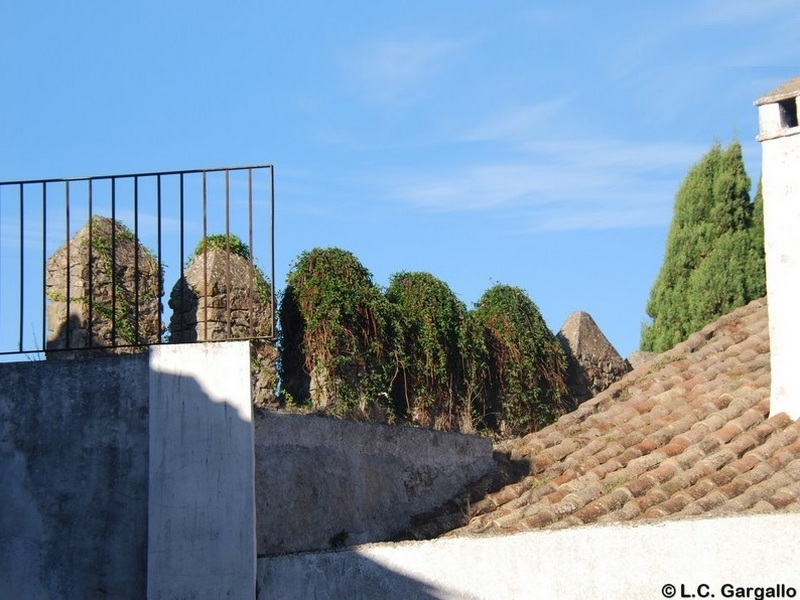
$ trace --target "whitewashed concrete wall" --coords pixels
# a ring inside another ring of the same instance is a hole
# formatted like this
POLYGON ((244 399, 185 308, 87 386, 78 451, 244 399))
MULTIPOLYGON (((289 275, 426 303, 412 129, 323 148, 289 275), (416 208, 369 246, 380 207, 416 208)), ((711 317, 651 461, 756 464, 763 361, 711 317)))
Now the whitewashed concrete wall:
POLYGON ((772 389, 770 414, 785 412, 795 419, 800 418, 800 378, 797 374, 800 351, 800 127, 786 128, 781 126, 779 107, 776 102, 759 106, 762 149, 762 189, 764 201, 764 217, 767 282, 769 305, 772 389))
POLYGON ((587 526, 563 530, 542 531, 497 537, 447 538, 430 541, 367 545, 344 551, 285 556, 259 560, 259 600, 333 599, 406 599, 475 600, 561 599, 650 598, 800 597, 800 542, 794 534, 800 527, 800 513, 663 522, 659 524, 587 526), (767 595, 766 588, 785 591, 784 595, 767 595))
POLYGON ((155 346, 150 350, 150 488, 148 509, 147 596, 148 600, 166 600, 198 598, 252 598, 255 592, 255 521, 253 431, 248 342, 227 342, 223 343, 155 346))

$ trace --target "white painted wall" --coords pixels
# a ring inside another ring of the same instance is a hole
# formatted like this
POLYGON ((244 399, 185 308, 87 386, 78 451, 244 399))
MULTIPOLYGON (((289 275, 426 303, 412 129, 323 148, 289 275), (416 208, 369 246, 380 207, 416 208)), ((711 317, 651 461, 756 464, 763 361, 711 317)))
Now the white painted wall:
POLYGON ((152 600, 172 600, 182 598, 252 598, 255 590, 255 532, 254 465, 252 408, 250 396, 249 342, 162 345, 151 347, 149 393, 150 398, 149 497, 147 569, 147 599, 152 600))
POLYGON ((797 375, 800 357, 800 127, 786 128, 781 125, 779 106, 776 102, 759 106, 760 140, 762 144, 762 178, 764 205, 765 244, 769 303, 772 390, 770 411, 772 415, 785 412, 794 419, 800 418, 800 379, 797 375))
POLYGON ((794 533, 800 528, 800 514, 791 513, 679 521, 639 525, 627 524, 588 526, 563 530, 541 531, 497 537, 447 538, 424 542, 367 545, 346 551, 285 556, 259 560, 259 600, 333 599, 447 599, 476 600, 645 598, 734 597, 800 597, 800 579, 796 568, 800 563, 800 541, 794 533), (795 595, 769 596, 751 590, 748 596, 735 596, 736 588, 779 586, 793 587, 795 595))

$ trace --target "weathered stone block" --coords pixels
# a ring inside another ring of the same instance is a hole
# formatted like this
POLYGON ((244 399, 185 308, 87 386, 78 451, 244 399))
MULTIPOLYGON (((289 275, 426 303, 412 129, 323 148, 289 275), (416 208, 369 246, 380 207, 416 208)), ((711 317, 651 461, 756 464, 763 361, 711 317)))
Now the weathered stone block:
POLYGON ((58 350, 89 350, 91 354, 119 354, 137 352, 145 345, 159 342, 162 331, 160 297, 163 292, 163 280, 157 262, 151 254, 121 222, 95 215, 77 234, 51 256, 46 266, 46 294, 49 301, 46 311, 48 327, 47 344, 47 358, 62 358, 75 357, 73 352, 51 352, 58 350))
POLYGON ((251 381, 254 403, 258 406, 275 406, 276 399, 278 351, 273 341, 267 339, 272 333, 272 289, 259 270, 252 266, 247 258, 223 248, 210 247, 194 256, 187 266, 182 277, 172 289, 168 306, 174 310, 169 324, 170 342, 178 343, 258 338, 251 341, 251 381))
POLYGON ((563 347, 568 359, 568 373, 567 384, 570 394, 578 404, 595 396, 618 380, 626 373, 631 370, 630 365, 623 360, 589 314, 584 312, 573 312, 567 319, 556 337, 563 347))

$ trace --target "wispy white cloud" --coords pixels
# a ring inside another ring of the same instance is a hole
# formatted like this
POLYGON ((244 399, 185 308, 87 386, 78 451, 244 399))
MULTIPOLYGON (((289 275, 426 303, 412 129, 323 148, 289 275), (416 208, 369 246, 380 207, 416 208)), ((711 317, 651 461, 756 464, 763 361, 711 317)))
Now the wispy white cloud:
POLYGON ((672 205, 664 202, 665 190, 653 189, 650 197, 641 197, 634 200, 627 198, 617 198, 612 202, 603 206, 587 205, 572 205, 570 210, 542 210, 529 214, 525 224, 511 233, 518 234, 549 232, 624 229, 632 229, 666 224, 669 219, 672 205))
POLYGON ((526 145, 528 149, 543 157, 548 157, 552 161, 588 171, 609 169, 613 172, 640 174, 652 172, 664 172, 676 169, 682 169, 698 160, 708 148, 695 144, 676 142, 640 142, 615 139, 574 139, 564 140, 533 142, 526 145))
POLYGON ((794 0, 764 0, 757 2, 750 2, 746 0, 730 0, 724 3, 707 1, 697 5, 692 20, 697 28, 714 29, 720 32, 728 32, 727 37, 731 40, 742 40, 728 44, 724 51, 718 53, 716 62, 723 66, 736 67, 797 66, 800 62, 800 49, 795 42, 800 21, 800 5, 794 0))
POLYGON ((442 174, 405 174, 388 182, 392 197, 425 211, 438 212, 484 211, 511 215, 515 223, 514 232, 645 227, 668 222, 677 181, 707 148, 683 143, 638 143, 619 140, 577 140, 529 143, 514 160, 456 168, 442 174))
MULTIPOLYGON (((747 67, 798 64, 798 47, 794 42, 800 21, 800 5, 794 0, 764 0, 757 2, 750 0, 705 0, 684 6, 668 5, 659 18, 643 22, 618 45, 612 60, 612 72, 617 76, 639 75, 650 65, 659 63, 658 57, 668 54, 675 69, 729 67, 747 67)), ((687 81, 695 81, 697 77, 686 76, 687 81)))
POLYGON ((756 2, 749 0, 727 0, 723 2, 716 0, 706 0, 696 4, 692 21, 696 23, 707 23, 711 24, 726 23, 736 23, 751 24, 755 22, 775 19, 784 20, 791 16, 798 17, 798 6, 796 0, 760 0, 756 2))
POLYGON ((426 175, 402 176, 402 183, 394 188, 393 195, 397 198, 410 203, 419 208, 436 212, 467 211, 486 209, 507 205, 525 197, 541 194, 548 188, 549 174, 545 167, 518 163, 506 164, 482 165, 457 169, 445 175, 426 175))
POLYGON ((508 141, 512 142, 532 139, 549 129, 562 118, 569 105, 575 99, 571 97, 564 97, 544 101, 540 103, 511 107, 491 116, 464 135, 464 141, 508 141))
POLYGON ((368 99, 382 103, 407 104, 418 99, 428 83, 435 77, 445 60, 460 48, 463 44, 453 40, 425 38, 408 40, 387 40, 373 43, 361 48, 347 59, 345 68, 368 99))

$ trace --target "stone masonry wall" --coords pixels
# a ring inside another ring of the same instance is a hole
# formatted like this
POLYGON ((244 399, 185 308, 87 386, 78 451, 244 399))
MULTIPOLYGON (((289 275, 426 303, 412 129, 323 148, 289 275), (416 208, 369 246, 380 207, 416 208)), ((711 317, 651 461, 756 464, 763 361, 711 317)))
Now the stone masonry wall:
MULTIPOLYGON (((252 271, 249 260, 235 253, 212 247, 194 257, 187 266, 182 277, 172 289, 168 305, 174 310, 169 324, 170 342, 179 343, 203 341, 243 339, 271 335, 271 314, 270 307, 272 296, 271 287, 257 268, 252 271), (251 280, 254 287, 251 294, 251 280)), ((274 406, 276 399, 278 351, 273 342, 265 339, 251 341, 251 376, 254 403, 258 406, 274 406)))
POLYGON ((625 375, 632 367, 622 359, 590 315, 579 311, 569 315, 556 337, 566 354, 568 366, 567 385, 574 402, 579 404, 595 396, 625 375))
MULTIPOLYGON (((46 347, 48 351, 71 349, 97 348, 91 354, 126 353, 139 351, 134 347, 158 342, 162 331, 160 312, 161 275, 156 261, 147 249, 136 240, 132 232, 118 221, 114 223, 108 218, 95 216, 72 238, 54 253, 47 262, 46 283, 48 333, 46 347), (112 230, 115 249, 112 256, 112 230), (126 348, 110 348, 113 346, 130 346, 126 348)), ((74 357, 74 352, 47 352, 47 358, 74 357)))

